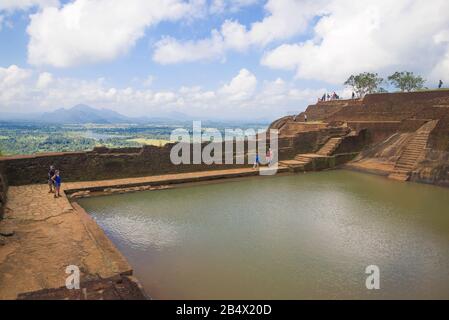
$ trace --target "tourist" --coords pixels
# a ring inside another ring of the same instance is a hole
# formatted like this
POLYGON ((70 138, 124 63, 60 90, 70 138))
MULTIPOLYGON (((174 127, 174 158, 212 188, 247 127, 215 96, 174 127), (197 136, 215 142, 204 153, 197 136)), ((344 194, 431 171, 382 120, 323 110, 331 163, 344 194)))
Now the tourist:
POLYGON ((331 98, 328 92, 327 97, 328 102, 331 98))
POLYGON ((269 164, 267 165, 271 166, 273 161, 273 152, 271 148, 269 148, 269 164))
POLYGON ((439 84, 438 88, 441 89, 443 85, 443 81, 441 80, 439 80, 439 84))
POLYGON ((49 191, 48 193, 53 193, 54 191, 54 181, 52 179, 55 174, 55 168, 52 164, 49 169, 48 175, 48 179, 49 191))
POLYGON ((255 160, 253 167, 253 169, 259 168, 260 162, 259 156, 258 153, 256 153, 255 160))
POLYGON ((336 100, 337 99, 337 95, 336 92, 333 92, 332 96, 332 100, 336 100))
POLYGON ((54 176, 52 178, 53 182, 54 180, 55 189, 55 193, 54 198, 56 198, 60 197, 60 191, 61 183, 61 179, 59 170, 56 170, 54 176))
POLYGON ((304 113, 304 122, 307 122, 308 118, 307 119, 307 115, 308 114, 304 113))
POLYGON ((352 92, 352 99, 355 99, 355 92, 352 92))
POLYGON ((271 149, 269 149, 266 154, 266 161, 269 167, 271 164, 271 149))
POLYGON ((321 99, 321 101, 325 102, 326 100, 326 93, 324 93, 321 99))

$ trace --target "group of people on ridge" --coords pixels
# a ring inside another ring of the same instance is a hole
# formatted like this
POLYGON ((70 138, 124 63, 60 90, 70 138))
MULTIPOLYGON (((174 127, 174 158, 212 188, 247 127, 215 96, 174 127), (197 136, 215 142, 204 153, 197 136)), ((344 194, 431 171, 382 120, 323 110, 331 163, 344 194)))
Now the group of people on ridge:
POLYGON ((61 182, 61 178, 59 170, 56 170, 54 165, 51 165, 49 169, 48 176, 49 193, 54 193, 54 198, 56 198, 61 197, 60 192, 61 182))
POLYGON ((338 100, 340 99, 339 95, 335 92, 334 91, 332 95, 331 95, 328 93, 324 93, 322 97, 318 99, 320 100, 319 101, 323 102, 327 101, 338 100))

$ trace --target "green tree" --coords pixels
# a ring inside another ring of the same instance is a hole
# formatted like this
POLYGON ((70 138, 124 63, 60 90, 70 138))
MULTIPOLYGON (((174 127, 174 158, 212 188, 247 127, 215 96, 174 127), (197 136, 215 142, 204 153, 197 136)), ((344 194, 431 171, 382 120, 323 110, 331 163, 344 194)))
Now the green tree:
POLYGON ((386 90, 379 86, 384 82, 383 78, 379 77, 377 73, 372 73, 366 72, 356 75, 351 75, 348 79, 344 84, 344 85, 352 87, 355 93, 361 98, 365 96, 366 94, 379 92, 379 90, 384 91, 386 90))
POLYGON ((392 75, 388 77, 389 82, 397 88, 401 90, 402 92, 406 91, 407 92, 411 92, 411 91, 423 89, 425 81, 421 76, 415 76, 413 72, 403 71, 405 72, 396 72, 392 75))

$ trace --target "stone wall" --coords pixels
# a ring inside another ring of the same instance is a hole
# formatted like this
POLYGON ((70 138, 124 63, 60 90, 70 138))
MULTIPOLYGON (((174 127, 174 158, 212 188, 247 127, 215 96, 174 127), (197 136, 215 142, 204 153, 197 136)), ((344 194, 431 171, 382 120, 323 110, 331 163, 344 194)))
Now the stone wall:
MULTIPOLYGON (((235 168, 248 166, 247 158, 244 165, 206 164, 184 164, 176 165, 171 162, 170 155, 172 144, 168 144, 163 147, 147 146, 140 148, 117 149, 97 148, 89 152, 76 152, 41 154, 26 156, 6 157, 0 158, 0 166, 4 167, 3 171, 10 185, 20 185, 40 183, 46 183, 49 165, 54 165, 60 170, 63 181, 83 181, 109 179, 155 175, 210 170, 235 168)), ((224 163, 225 155, 225 149, 223 145, 222 163, 224 163)), ((190 153, 190 163, 192 163, 192 152, 190 153)), ((193 147, 189 143, 190 151, 193 147)), ((207 144, 202 145, 203 149, 207 144)), ((247 150, 247 144, 244 149, 247 150)), ((232 156, 235 157, 235 151, 232 156)))
POLYGON ((314 158, 311 162, 306 165, 305 170, 308 171, 317 171, 331 169, 341 166, 350 161, 354 159, 358 154, 356 151, 355 153, 351 153, 337 154, 333 156, 327 157, 314 158))
POLYGON ((354 130, 358 133, 364 130, 368 132, 369 138, 365 141, 370 144, 374 144, 382 141, 386 139, 398 131, 401 126, 401 121, 391 121, 387 122, 379 121, 349 121, 347 123, 350 128, 354 130))
POLYGON ((356 136, 350 136, 344 137, 340 144, 334 152, 334 154, 345 154, 349 153, 360 152, 368 145, 372 143, 372 137, 369 130, 365 129, 361 129, 356 136))
MULTIPOLYGON (((440 117, 440 112, 434 106, 440 104, 449 104, 449 90, 437 90, 432 91, 405 93, 396 93, 374 94, 367 95, 362 101, 362 105, 349 105, 334 113, 325 120, 332 121, 401 121, 407 119, 436 119, 440 117)), ((319 108, 318 104, 316 107, 319 108)))
POLYGON ((3 217, 4 211, 5 210, 7 193, 8 188, 8 184, 6 178, 6 177, 3 172, 3 170, 0 166, 0 221, 3 217))
POLYGON ((449 152, 449 108, 446 108, 448 114, 442 117, 435 128, 432 132, 429 141, 429 145, 432 149, 445 152, 449 152))
POLYGON ((317 151, 326 143, 329 138, 333 137, 332 132, 333 128, 320 129, 322 130, 299 132, 295 136, 287 137, 281 137, 278 144, 279 150, 279 160, 286 160, 294 158, 298 154, 313 153, 317 151))

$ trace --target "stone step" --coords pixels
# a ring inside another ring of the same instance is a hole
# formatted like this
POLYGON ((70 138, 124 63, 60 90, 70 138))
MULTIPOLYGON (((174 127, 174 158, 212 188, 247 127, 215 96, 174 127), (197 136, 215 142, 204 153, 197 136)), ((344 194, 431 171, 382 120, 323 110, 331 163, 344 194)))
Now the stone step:
POLYGON ((413 167, 415 165, 417 161, 398 161, 396 164, 396 166, 411 166, 413 167))
POLYGON ((420 153, 418 154, 402 154, 399 159, 399 160, 404 159, 415 159, 415 160, 419 157, 420 153))
POLYGON ((404 150, 402 154, 407 154, 414 155, 419 154, 423 151, 421 150, 404 150))
POLYGON ((407 147, 408 148, 421 148, 425 146, 424 142, 423 144, 410 143, 407 147))
POLYGON ((397 162, 397 165, 409 166, 413 166, 418 162, 416 161, 412 161, 408 160, 410 161, 401 161, 397 162))
POLYGON ((400 156, 399 161, 404 160, 414 160, 416 161, 419 156, 419 154, 415 154, 417 155, 401 155, 401 158, 400 156))
POLYGON ((424 150, 423 149, 419 150, 413 149, 415 150, 409 149, 407 149, 403 152, 406 153, 412 153, 412 154, 420 153, 424 150))
POLYGON ((407 177, 408 180, 409 174, 416 166, 427 145, 430 133, 435 127, 438 121, 430 121, 425 124, 419 129, 418 129, 410 142, 403 151, 395 165, 395 172, 389 176, 394 179, 401 180, 407 177), (404 174, 404 171, 408 171, 408 173, 404 174))
POLYGON ((411 167, 416 166, 414 165, 418 162, 415 160, 408 160, 406 161, 400 161, 396 164, 398 165, 409 166, 413 166, 411 167))
POLYGON ((409 172, 413 171, 413 167, 403 166, 395 166, 394 170, 397 171, 409 172))
POLYGON ((394 172, 404 174, 410 174, 412 170, 401 168, 395 168, 394 172))
POLYGON ((306 157, 300 156, 296 156, 294 159, 294 160, 299 161, 306 163, 309 163, 312 159, 306 157))
POLYGON ((407 158, 412 159, 416 159, 421 155, 421 151, 420 153, 406 153, 408 154, 403 153, 398 160, 407 158))
POLYGON ((398 173, 394 172, 388 176, 388 178, 399 181, 407 181, 409 180, 409 176, 408 174, 398 173))
POLYGON ((280 165, 292 168, 300 167, 304 167, 304 164, 305 163, 294 160, 286 160, 284 161, 280 161, 279 163, 280 165))
POLYGON ((410 142, 407 147, 409 148, 412 147, 421 147, 426 145, 426 143, 425 142, 421 143, 414 142, 410 142))

